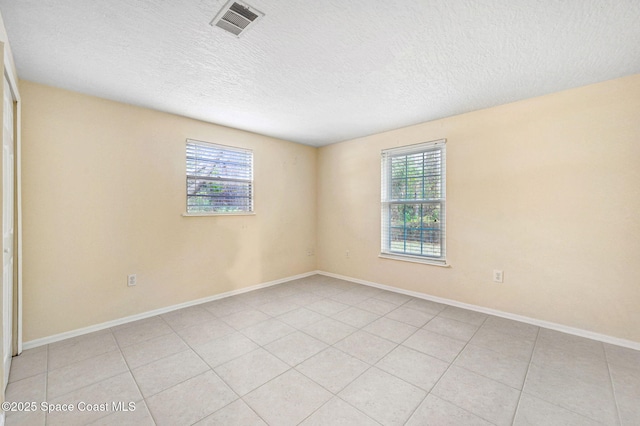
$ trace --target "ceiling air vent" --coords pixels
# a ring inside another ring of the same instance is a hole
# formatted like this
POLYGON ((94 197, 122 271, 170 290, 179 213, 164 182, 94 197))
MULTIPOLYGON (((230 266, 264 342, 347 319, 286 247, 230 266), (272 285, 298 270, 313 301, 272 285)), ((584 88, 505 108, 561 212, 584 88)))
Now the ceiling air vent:
POLYGON ((263 13, 242 2, 230 0, 211 22, 210 25, 214 25, 223 29, 239 37, 243 33, 250 27, 260 18, 265 15, 263 13))

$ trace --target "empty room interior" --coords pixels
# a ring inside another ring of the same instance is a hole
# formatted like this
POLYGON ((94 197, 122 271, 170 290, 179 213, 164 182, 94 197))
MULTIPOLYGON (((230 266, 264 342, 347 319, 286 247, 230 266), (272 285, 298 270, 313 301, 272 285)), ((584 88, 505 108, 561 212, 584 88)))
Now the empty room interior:
POLYGON ((160 1, 0 0, 0 42, 3 69, 2 210, 3 217, 2 378, 0 425, 639 425, 640 419, 640 4, 637 0, 338 1, 235 0, 160 1))

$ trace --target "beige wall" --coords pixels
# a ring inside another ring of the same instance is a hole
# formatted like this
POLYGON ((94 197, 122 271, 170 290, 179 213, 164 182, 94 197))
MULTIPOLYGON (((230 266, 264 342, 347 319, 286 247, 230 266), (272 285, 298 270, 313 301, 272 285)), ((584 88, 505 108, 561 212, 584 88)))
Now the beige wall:
POLYGON ((307 249, 316 247, 316 149, 267 137, 22 81, 23 119, 24 313, 24 341, 31 340, 139 313, 314 270, 316 266, 315 256, 307 256, 307 249), (182 217, 185 210, 185 138, 190 138, 254 149, 255 216, 182 217), (126 287, 126 276, 137 273, 138 286, 126 287))
POLYGON ((640 342, 640 95, 640 75, 633 76, 392 131, 320 148, 318 159, 318 265, 321 270, 575 327, 640 342), (380 246, 380 153, 382 149, 433 140, 447 138, 448 252, 449 268, 378 258, 380 246), (492 269, 504 269, 505 283, 492 283, 492 269))
POLYGON ((31 340, 219 293, 318 269, 640 342, 640 219, 640 119, 640 75, 611 81, 315 149, 262 136, 22 81, 23 115, 24 313, 24 341, 31 340), (447 137, 448 221, 448 256, 450 269, 379 258, 380 232, 380 150, 447 137), (187 137, 254 149, 256 192, 256 216, 184 218, 184 142, 187 137), (492 269, 505 270, 505 284, 492 283, 492 269), (126 274, 138 273, 138 287, 126 287, 126 274), (307 256, 307 249, 315 247, 318 238, 317 256, 307 256))

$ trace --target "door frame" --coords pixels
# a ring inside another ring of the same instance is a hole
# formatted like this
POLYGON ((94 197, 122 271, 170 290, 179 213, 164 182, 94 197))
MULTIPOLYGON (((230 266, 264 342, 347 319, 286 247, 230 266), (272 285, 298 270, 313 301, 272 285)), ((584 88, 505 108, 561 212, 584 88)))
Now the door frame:
POLYGON ((13 328, 12 355, 19 355, 23 351, 22 324, 22 230, 21 160, 21 99, 18 86, 18 79, 9 44, 0 42, 3 52, 3 75, 7 78, 14 100, 14 175, 14 246, 13 311, 13 328))

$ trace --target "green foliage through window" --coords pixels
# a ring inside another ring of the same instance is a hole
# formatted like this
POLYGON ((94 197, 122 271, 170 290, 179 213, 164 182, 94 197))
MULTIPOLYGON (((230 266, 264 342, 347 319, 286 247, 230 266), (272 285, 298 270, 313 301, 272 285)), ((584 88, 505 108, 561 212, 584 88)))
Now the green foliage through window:
POLYGON ((253 155, 251 151, 195 141, 188 140, 186 152, 187 198, 187 213, 220 213, 249 212, 253 211, 253 155))
POLYGON ((383 253, 412 255, 440 259, 444 259, 444 208, 445 204, 444 171, 444 143, 440 142, 383 152, 383 221, 383 253))

